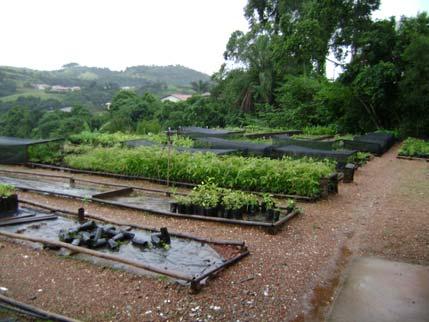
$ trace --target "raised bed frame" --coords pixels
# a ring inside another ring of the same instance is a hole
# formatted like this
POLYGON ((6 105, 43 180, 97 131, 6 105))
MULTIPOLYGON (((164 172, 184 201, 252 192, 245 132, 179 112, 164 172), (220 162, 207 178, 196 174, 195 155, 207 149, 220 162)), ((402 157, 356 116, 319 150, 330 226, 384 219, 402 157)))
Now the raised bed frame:
MULTIPOLYGON (((82 200, 86 199, 89 201, 96 202, 105 205, 134 210, 142 211, 156 215, 161 215, 179 218, 194 219, 206 221, 219 222, 223 223, 257 227, 261 228, 272 234, 276 234, 284 224, 294 217, 299 214, 298 210, 293 211, 285 216, 274 222, 265 222, 214 217, 204 216, 199 215, 174 213, 170 211, 165 211, 152 209, 141 206, 132 205, 127 203, 103 199, 122 195, 130 193, 134 190, 138 190, 161 193, 165 191, 118 185, 113 185, 119 188, 93 195, 89 198, 85 198, 64 193, 48 191, 42 189, 26 188, 17 186, 16 189, 23 191, 27 191, 39 193, 78 200, 82 200)), ((108 186, 111 184, 93 182, 95 181, 76 179, 65 176, 55 176, 44 174, 42 174, 42 177, 65 179, 73 180, 73 182, 79 182, 97 184, 108 186)), ((16 173, 28 175, 39 176, 39 174, 33 174, 26 172, 15 172, 6 170, 7 173, 16 173)), ((326 180, 324 184, 324 190, 328 192, 329 186, 329 180, 326 180)), ((0 170, 1 172, 5 170, 0 170)))
POLYGON ((405 156, 401 155, 397 155, 397 158, 400 159, 408 160, 423 161, 429 162, 429 158, 415 157, 405 156))
MULTIPOLYGON (((207 239, 186 234, 170 232, 171 236, 193 240, 198 242, 202 242, 215 245, 233 246, 238 248, 239 253, 233 257, 227 260, 221 265, 210 270, 200 275, 193 276, 160 268, 137 261, 123 258, 119 256, 113 255, 58 241, 53 241, 49 239, 39 238, 18 234, 0 231, 0 236, 16 239, 24 240, 32 242, 38 242, 49 247, 60 247, 68 249, 74 252, 81 253, 118 262, 135 267, 174 278, 190 283, 192 291, 199 291, 204 281, 214 277, 219 272, 227 267, 232 265, 240 260, 250 254, 244 242, 240 241, 231 241, 207 239)), ((92 215, 86 215, 86 217, 107 223, 145 230, 149 230, 153 232, 159 232, 159 229, 129 223, 111 220, 92 215)), ((62 213, 68 215, 77 216, 77 212, 75 213, 68 210, 51 207, 39 203, 23 200, 19 202, 58 214, 62 213)))

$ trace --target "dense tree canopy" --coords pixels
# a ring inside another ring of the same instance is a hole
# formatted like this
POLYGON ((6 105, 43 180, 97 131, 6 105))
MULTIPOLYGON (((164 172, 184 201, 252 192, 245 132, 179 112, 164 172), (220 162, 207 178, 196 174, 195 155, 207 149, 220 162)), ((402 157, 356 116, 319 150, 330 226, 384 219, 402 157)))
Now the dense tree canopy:
MULTIPOLYGON (((102 102, 107 101, 106 88, 113 97, 109 111, 90 115, 81 108, 76 108, 70 113, 32 111, 24 99, 16 106, 4 102, 0 107, 9 111, 0 116, 1 134, 46 137, 64 133, 72 133, 84 128, 95 130, 148 133, 171 127, 191 125, 206 126, 238 126, 254 124, 275 127, 331 126, 344 133, 360 133, 382 128, 396 130, 405 135, 428 136, 429 130, 429 16, 423 12, 414 17, 402 17, 399 21, 395 19, 373 20, 371 14, 381 5, 379 0, 249 0, 244 13, 249 25, 249 32, 236 31, 231 34, 224 53, 225 63, 209 82, 202 80, 190 83, 197 95, 180 103, 165 102, 146 92, 147 87, 162 92, 168 86, 163 81, 146 83, 134 91, 121 91, 116 83, 87 82, 79 96, 70 95, 71 106, 83 105, 93 94, 102 102), (344 70, 336 80, 326 79, 326 59, 331 53, 344 70), (212 96, 198 96, 209 90, 212 96)), ((137 76, 148 68, 128 68, 127 73, 137 76)), ((39 100, 38 105, 46 107, 48 100, 39 100)), ((78 72, 81 66, 65 66, 78 72)), ((14 91, 6 85, 0 91, 14 91)), ((108 71, 96 69, 91 72, 104 73, 108 71)))

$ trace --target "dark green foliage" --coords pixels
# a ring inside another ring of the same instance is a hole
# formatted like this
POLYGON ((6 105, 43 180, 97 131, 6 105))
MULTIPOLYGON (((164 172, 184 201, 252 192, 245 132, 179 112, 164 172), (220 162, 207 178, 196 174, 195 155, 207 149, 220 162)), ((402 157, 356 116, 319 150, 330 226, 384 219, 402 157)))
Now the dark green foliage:
POLYGON ((426 141, 413 138, 407 138, 403 143, 399 152, 399 155, 404 156, 414 157, 429 158, 429 141, 426 141))

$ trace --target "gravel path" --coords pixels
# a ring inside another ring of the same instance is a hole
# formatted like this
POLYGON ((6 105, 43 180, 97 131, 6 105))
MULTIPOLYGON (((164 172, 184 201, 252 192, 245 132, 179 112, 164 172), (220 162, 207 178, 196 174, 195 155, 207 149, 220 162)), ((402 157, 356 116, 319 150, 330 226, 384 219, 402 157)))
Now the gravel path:
MULTIPOLYGON (((4 239, 0 239, 0 287, 8 287, 7 295, 44 309, 88 321, 286 321, 321 321, 329 309, 344 270, 352 257, 361 254, 373 255, 415 263, 429 264, 429 168, 428 163, 396 159, 397 146, 381 158, 376 158, 356 172, 354 184, 340 184, 340 194, 314 204, 301 204, 306 213, 295 218, 278 234, 273 236, 255 228, 162 217, 92 204, 88 207, 90 213, 156 227, 166 226, 172 231, 181 231, 200 236, 224 239, 245 240, 252 254, 223 272, 197 295, 190 294, 188 288, 157 278, 143 277, 94 265, 81 261, 59 257, 51 252, 36 250, 4 239)), ((80 202, 20 192, 21 197, 74 210, 80 206, 80 202)))

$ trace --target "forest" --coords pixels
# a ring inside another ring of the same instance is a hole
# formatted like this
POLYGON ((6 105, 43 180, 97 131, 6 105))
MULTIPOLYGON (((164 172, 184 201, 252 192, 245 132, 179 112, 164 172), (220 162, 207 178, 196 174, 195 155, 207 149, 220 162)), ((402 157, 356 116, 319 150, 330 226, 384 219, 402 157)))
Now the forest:
MULTIPOLYGON (((249 25, 249 32, 237 31, 231 34, 224 53, 225 61, 219 71, 211 76, 210 96, 195 95, 186 101, 177 103, 161 102, 158 96, 150 92, 116 90, 109 111, 94 112, 80 100, 75 103, 71 113, 56 111, 47 112, 38 107, 44 105, 43 99, 29 107, 25 99, 18 100, 0 115, 0 135, 43 138, 62 136, 85 131, 141 133, 158 132, 169 127, 193 125, 208 127, 250 127, 290 129, 294 128, 315 127, 333 129, 337 133, 362 133, 379 129, 390 130, 403 137, 410 136, 428 138, 429 128, 429 18, 425 11, 416 16, 375 20, 371 14, 380 7, 380 0, 353 1, 349 0, 321 1, 249 0, 244 13, 249 25), (326 69, 327 57, 344 71, 335 79, 328 79, 326 69)), ((135 67, 127 72, 145 72, 135 67)))

